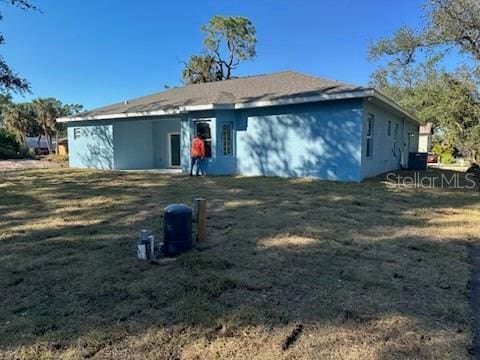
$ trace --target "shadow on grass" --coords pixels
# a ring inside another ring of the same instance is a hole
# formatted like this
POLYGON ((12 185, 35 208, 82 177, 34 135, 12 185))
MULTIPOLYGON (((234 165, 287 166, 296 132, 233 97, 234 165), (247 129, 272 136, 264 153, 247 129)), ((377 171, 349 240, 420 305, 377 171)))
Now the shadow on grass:
MULTIPOLYGON (((236 178, 228 177, 198 178, 152 174, 56 170, 11 172, 8 183, 0 188, 0 196, 8 200, 0 210, 7 221, 0 223, 0 287, 3 295, 0 299, 0 348, 6 351, 43 342, 59 353, 76 344, 84 354, 92 355, 128 335, 141 333, 153 327, 196 328, 196 336, 212 340, 222 335, 219 329, 228 328, 232 336, 246 326, 260 326, 269 329, 301 322, 307 327, 330 326, 334 328, 350 327, 372 332, 382 320, 397 316, 411 320, 405 331, 423 334, 447 333, 449 339, 442 344, 421 340, 406 352, 410 356, 420 355, 436 346, 438 351, 468 347, 470 325, 467 292, 468 270, 466 244, 471 239, 450 233, 450 227, 459 227, 455 222, 432 223, 432 218, 461 215, 464 209, 478 209, 479 197, 474 191, 425 189, 391 186, 377 179, 358 184, 272 178, 236 178), (138 229, 146 227, 161 235, 162 208, 172 202, 191 203, 196 195, 209 198, 209 242, 202 248, 157 266, 136 261, 134 249, 138 229), (448 237, 442 240, 437 237, 443 230, 448 237)), ((388 355, 401 350, 397 343, 385 340, 381 351, 388 355)), ((385 335, 390 339, 403 336, 400 332, 385 335)))

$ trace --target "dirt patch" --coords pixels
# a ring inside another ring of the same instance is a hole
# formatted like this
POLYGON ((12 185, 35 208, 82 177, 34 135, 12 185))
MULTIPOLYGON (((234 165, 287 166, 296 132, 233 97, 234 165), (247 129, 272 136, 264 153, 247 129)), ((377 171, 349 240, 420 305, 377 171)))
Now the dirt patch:
POLYGON ((61 163, 53 162, 42 160, 0 160, 0 171, 5 170, 29 169, 38 169, 55 168, 59 168, 67 166, 61 163))

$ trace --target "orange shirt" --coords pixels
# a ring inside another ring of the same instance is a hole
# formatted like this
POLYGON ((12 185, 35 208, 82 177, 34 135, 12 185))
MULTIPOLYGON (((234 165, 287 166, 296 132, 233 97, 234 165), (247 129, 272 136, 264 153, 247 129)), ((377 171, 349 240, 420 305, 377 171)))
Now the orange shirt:
POLYGON ((202 139, 196 137, 196 138, 193 139, 191 149, 191 156, 194 157, 205 157, 205 148, 203 140, 200 140, 202 139))

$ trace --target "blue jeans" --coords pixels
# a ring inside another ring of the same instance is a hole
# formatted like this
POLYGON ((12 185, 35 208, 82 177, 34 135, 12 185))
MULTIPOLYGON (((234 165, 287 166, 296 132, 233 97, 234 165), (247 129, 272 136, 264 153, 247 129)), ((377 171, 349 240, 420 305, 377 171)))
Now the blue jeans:
POLYGON ((196 176, 199 176, 200 171, 203 176, 203 171, 201 167, 202 162, 202 158, 200 157, 192 157, 191 160, 191 166, 190 175, 193 175, 193 169, 196 164, 196 176))

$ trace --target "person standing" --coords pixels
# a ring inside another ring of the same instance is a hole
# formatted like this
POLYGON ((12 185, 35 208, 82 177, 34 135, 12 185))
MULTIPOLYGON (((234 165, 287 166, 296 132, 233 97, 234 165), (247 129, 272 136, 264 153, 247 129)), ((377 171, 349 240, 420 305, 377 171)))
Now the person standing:
MULTIPOLYGON (((190 176, 194 175, 193 174, 193 169, 196 164, 196 176, 200 176, 199 175, 201 168, 201 162, 205 156, 205 146, 204 142, 200 136, 196 135, 192 142, 191 147, 191 165, 190 176)), ((203 169, 202 171, 202 176, 203 174, 203 169)))

